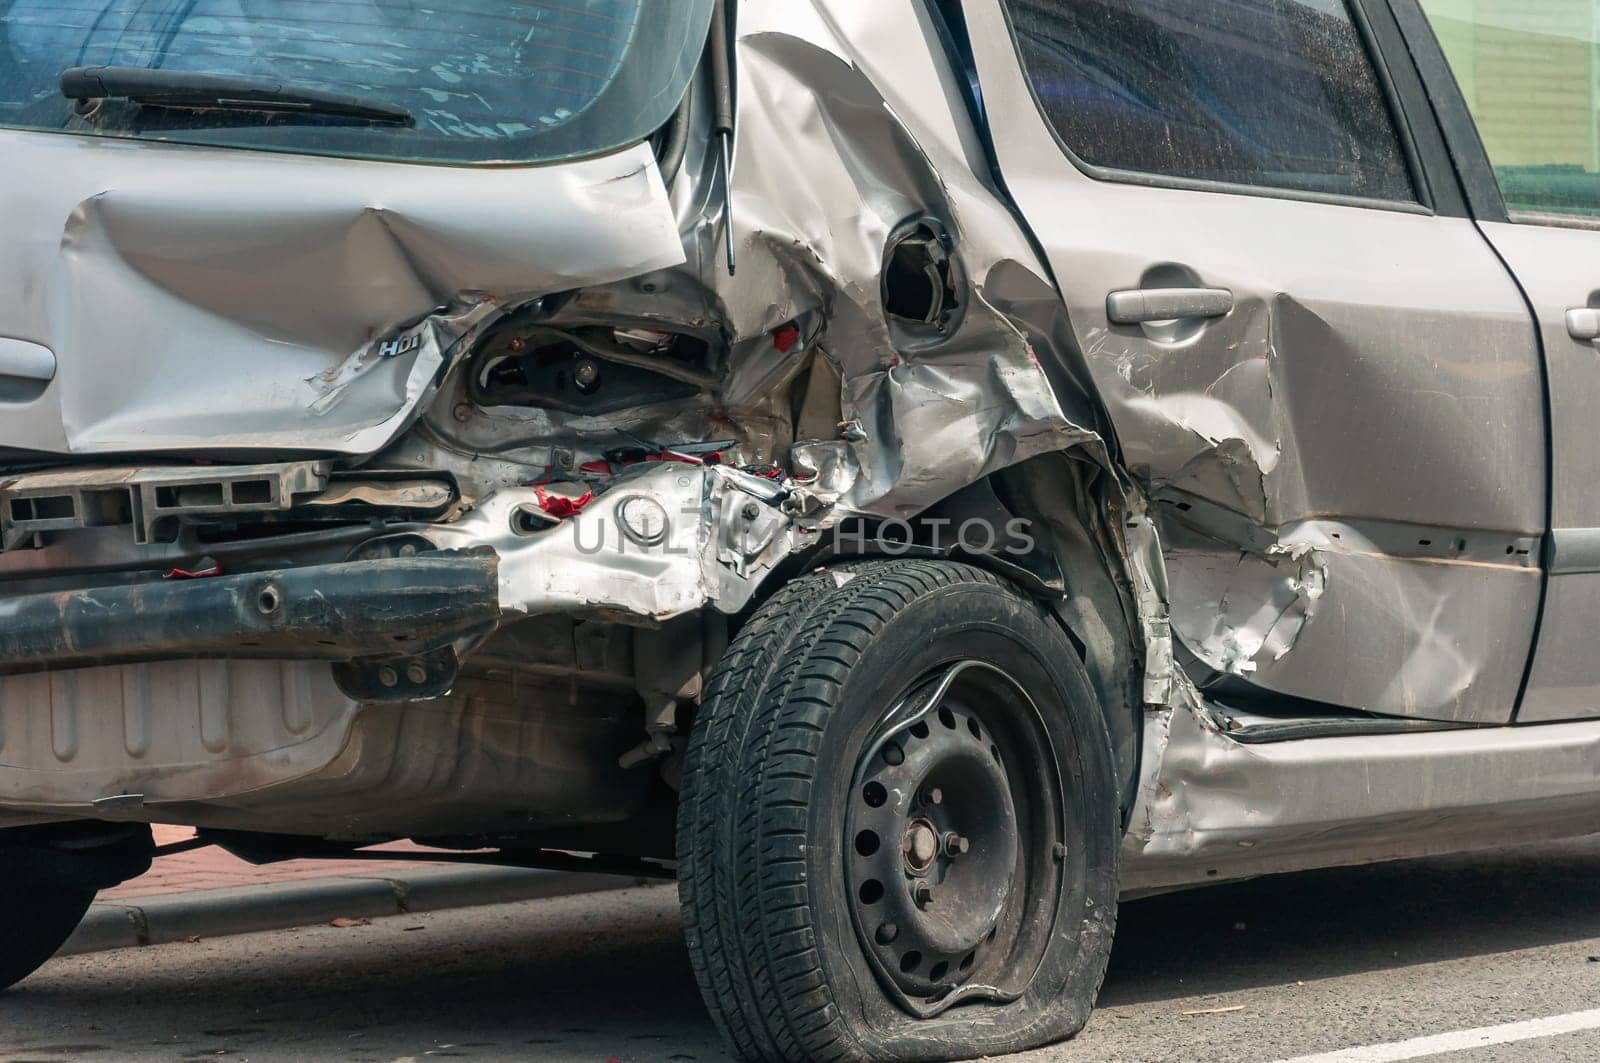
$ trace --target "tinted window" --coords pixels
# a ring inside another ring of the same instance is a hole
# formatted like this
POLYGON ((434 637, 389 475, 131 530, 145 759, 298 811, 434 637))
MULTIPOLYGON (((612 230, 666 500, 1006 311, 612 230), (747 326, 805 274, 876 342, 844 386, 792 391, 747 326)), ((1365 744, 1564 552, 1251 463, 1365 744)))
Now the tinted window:
POLYGON ((295 151, 451 162, 539 161, 605 150, 640 140, 664 122, 678 103, 707 37, 711 0, 160 0, 0 0, 0 125, 108 136, 126 136, 295 151), (75 114, 59 89, 59 73, 72 66, 114 66, 261 78, 405 108, 415 116, 415 126, 377 125, 327 116, 144 107, 109 99, 89 120, 75 114))
POLYGON ((1600 217, 1600 0, 1424 0, 1422 6, 1431 20, 1471 110, 1511 211, 1600 217))
POLYGON ((1415 193, 1385 98, 1344 0, 1010 0, 1024 65, 1041 103, 1066 146, 1089 165, 1156 175, 1389 200, 1414 200, 1415 193))

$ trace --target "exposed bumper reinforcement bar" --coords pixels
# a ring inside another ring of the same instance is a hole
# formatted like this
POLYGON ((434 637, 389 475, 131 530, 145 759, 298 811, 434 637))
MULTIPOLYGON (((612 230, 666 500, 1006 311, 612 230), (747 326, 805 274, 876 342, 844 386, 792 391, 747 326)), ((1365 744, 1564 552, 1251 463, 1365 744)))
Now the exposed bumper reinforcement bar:
POLYGON ((492 629, 499 617, 498 559, 490 550, 446 552, 179 581, 111 586, 0 599, 0 675, 188 657, 266 658, 342 661, 416 657, 492 629))

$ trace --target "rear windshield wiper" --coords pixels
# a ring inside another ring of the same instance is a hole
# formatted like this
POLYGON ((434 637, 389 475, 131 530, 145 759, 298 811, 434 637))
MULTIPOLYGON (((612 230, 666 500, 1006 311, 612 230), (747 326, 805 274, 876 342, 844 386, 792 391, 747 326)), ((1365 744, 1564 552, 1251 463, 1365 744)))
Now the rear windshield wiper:
POLYGON ((103 99, 125 99, 144 106, 180 109, 262 111, 336 116, 407 125, 413 124, 413 115, 405 107, 343 94, 289 85, 270 79, 132 67, 96 66, 68 68, 59 77, 61 94, 84 105, 103 99))

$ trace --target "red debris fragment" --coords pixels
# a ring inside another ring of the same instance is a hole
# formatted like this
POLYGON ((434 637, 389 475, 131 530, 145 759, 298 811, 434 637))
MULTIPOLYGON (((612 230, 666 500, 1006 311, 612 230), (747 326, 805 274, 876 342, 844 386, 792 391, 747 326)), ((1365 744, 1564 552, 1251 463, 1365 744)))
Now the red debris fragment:
POLYGON ((779 353, 787 354, 800 339, 800 330, 795 324, 791 323, 780 327, 772 333, 774 345, 779 353))
POLYGON ((539 506, 546 513, 558 519, 573 518, 595 499, 593 492, 586 490, 582 495, 575 498, 547 491, 543 486, 536 486, 536 495, 539 506))
POLYGON ((603 460, 592 460, 581 463, 579 467, 580 473, 591 474, 608 475, 612 472, 610 462, 603 460))
POLYGON ((219 576, 223 574, 223 569, 219 562, 211 561, 210 566, 192 570, 174 567, 164 575, 163 580, 184 580, 201 579, 219 576))

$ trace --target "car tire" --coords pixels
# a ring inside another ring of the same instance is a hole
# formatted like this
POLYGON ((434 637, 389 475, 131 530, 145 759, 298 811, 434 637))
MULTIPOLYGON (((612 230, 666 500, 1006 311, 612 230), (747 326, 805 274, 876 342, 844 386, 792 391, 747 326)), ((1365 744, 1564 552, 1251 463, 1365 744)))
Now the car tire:
POLYGON ((733 1051, 745 1060, 947 1060, 1022 1051, 1072 1036, 1085 1024, 1104 974, 1115 926, 1120 828, 1110 738, 1084 667, 1063 629, 1044 610, 986 571, 958 563, 910 559, 859 563, 802 577, 776 592, 745 624, 713 674, 695 721, 685 762, 678 825, 679 895, 692 965, 713 1019, 733 1051))
POLYGON ((4 991, 33 973, 56 953, 81 922, 96 894, 94 890, 66 884, 35 866, 26 852, 6 852, 0 849, 0 944, 0 991, 4 991))

